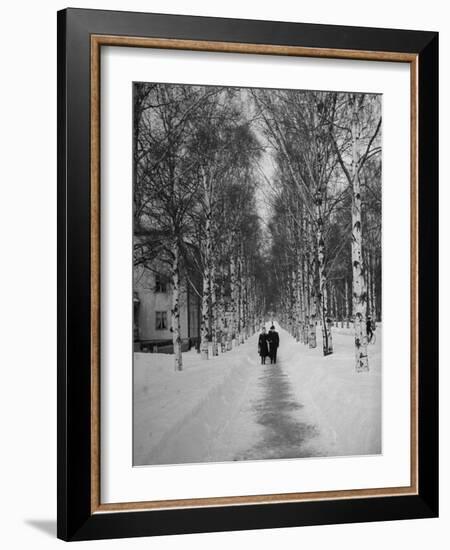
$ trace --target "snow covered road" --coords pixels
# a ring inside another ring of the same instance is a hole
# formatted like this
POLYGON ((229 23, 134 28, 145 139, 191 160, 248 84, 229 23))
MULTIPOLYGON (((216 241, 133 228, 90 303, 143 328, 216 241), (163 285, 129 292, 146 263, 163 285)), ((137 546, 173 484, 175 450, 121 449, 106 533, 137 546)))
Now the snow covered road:
POLYGON ((322 357, 319 336, 317 349, 311 350, 296 341, 283 329, 279 329, 281 341, 277 365, 261 365, 257 352, 257 335, 230 351, 204 362, 194 350, 183 355, 185 371, 173 372, 173 357, 169 355, 135 353, 134 369, 134 465, 187 463, 350 455, 355 454, 373 454, 381 452, 381 331, 377 331, 378 340, 375 346, 369 346, 371 372, 358 374, 354 372, 353 337, 349 329, 333 329, 335 353, 327 357, 322 357))

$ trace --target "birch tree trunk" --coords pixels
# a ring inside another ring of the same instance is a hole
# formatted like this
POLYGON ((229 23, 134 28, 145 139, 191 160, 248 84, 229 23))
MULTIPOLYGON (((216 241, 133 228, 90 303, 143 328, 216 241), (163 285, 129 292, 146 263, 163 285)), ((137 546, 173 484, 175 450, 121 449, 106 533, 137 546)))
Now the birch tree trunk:
POLYGON ((305 308, 304 285, 303 258, 302 236, 303 226, 303 205, 299 206, 297 202, 297 217, 298 221, 296 239, 297 287, 297 306, 298 328, 297 326, 298 334, 298 341, 304 343, 305 308))
POLYGON ((214 258, 211 264, 210 277, 211 308, 211 318, 212 355, 217 357, 218 353, 218 346, 217 342, 218 332, 218 319, 217 302, 215 268, 215 263, 214 258))
POLYGON ((293 261, 293 268, 291 272, 291 295, 290 307, 291 311, 292 335, 297 342, 297 337, 298 321, 299 321, 297 313, 298 312, 297 305, 297 271, 295 267, 295 258, 293 261))
POLYGON ((251 313, 250 309, 251 293, 251 282, 249 274, 250 268, 246 262, 246 275, 244 289, 244 325, 245 329, 244 336, 245 342, 251 335, 251 313))
POLYGON ((337 298, 336 286, 334 285, 332 286, 333 292, 333 310, 334 314, 335 326, 338 327, 339 315, 338 305, 337 298))
POLYGON ((373 320, 375 321, 377 316, 376 307, 376 297, 375 282, 376 282, 374 266, 374 257, 372 253, 370 253, 369 256, 370 283, 370 293, 371 305, 370 309, 373 320))
MULTIPOLYGON (((317 348, 316 327, 317 305, 317 300, 315 284, 315 261, 316 263, 315 255, 312 243, 312 235, 308 230, 309 241, 309 253, 310 257, 309 272, 310 305, 309 324, 309 336, 308 338, 309 348, 317 348)), ((308 222, 308 229, 310 225, 308 222)))
POLYGON ((325 357, 333 352, 331 329, 331 323, 328 323, 328 305, 327 284, 325 268, 325 246, 323 232, 323 221, 321 213, 322 201, 322 193, 319 188, 315 198, 317 231, 316 233, 317 243, 317 254, 319 277, 319 293, 318 297, 321 308, 323 343, 323 353, 325 357))
POLYGON ((303 278, 303 284, 304 306, 305 310, 304 319, 304 343, 307 344, 309 343, 309 333, 310 311, 310 279, 309 272, 310 268, 308 245, 306 234, 307 227, 306 222, 305 216, 303 216, 302 225, 302 229, 303 237, 302 241, 303 249, 303 256, 302 271, 304 275, 303 278))
POLYGON ((377 279, 376 275, 378 270, 378 263, 376 258, 375 257, 374 264, 373 285, 373 295, 374 305, 375 317, 377 322, 381 321, 380 311, 379 306, 379 300, 377 290, 377 279))
POLYGON ((304 275, 303 280, 304 310, 305 308, 304 319, 304 328, 303 326, 304 335, 303 340, 304 344, 309 344, 309 330, 310 308, 310 298, 309 275, 309 265, 308 258, 307 254, 304 254, 303 261, 303 271, 304 275))
POLYGON ((208 340, 209 336, 208 332, 209 320, 210 291, 211 293, 210 284, 211 260, 212 245, 211 238, 211 214, 210 209, 206 212, 205 229, 205 241, 203 273, 202 311, 201 328, 201 343, 200 347, 202 359, 207 360, 209 355, 208 351, 209 344, 208 340))
POLYGON ((235 330, 236 322, 236 306, 235 302, 236 292, 236 283, 235 262, 233 254, 231 254, 230 259, 230 320, 228 329, 227 340, 227 350, 232 350, 232 343, 235 330))
POLYGON ((221 351, 222 353, 226 351, 226 321, 225 298, 225 271, 223 265, 221 265, 220 274, 221 272, 220 293, 219 311, 220 317, 220 335, 221 351))
POLYGON ((180 300, 180 275, 179 270, 180 252, 179 248, 178 237, 175 235, 172 245, 172 267, 171 271, 172 287, 172 297, 171 320, 172 337, 174 354, 174 362, 175 370, 179 371, 183 370, 181 344, 180 310, 179 304, 180 300))
POLYGON ((297 308, 297 285, 296 270, 292 270, 291 275, 291 301, 290 305, 291 313, 291 327, 292 325, 291 332, 292 336, 298 341, 297 334, 298 325, 297 308))
POLYGON ((297 307, 298 325, 297 330, 298 336, 297 341, 304 342, 304 307, 303 284, 303 275, 302 266, 303 260, 300 253, 297 259, 297 307))
POLYGON ((353 308, 355 339, 355 367, 357 372, 362 372, 369 371, 367 348, 366 317, 366 311, 367 307, 364 274, 362 246, 361 215, 361 197, 360 182, 358 172, 358 149, 359 145, 358 128, 359 124, 358 115, 358 106, 356 96, 352 95, 351 103, 352 107, 352 122, 351 126, 352 142, 352 163, 351 167, 352 187, 352 244, 351 248, 352 254, 353 294, 353 308))
POLYGON ((248 290, 249 284, 249 280, 247 274, 247 268, 245 271, 244 289, 243 300, 243 319, 244 327, 243 331, 244 339, 248 339, 249 335, 249 318, 248 301, 248 297, 249 293, 248 290))
POLYGON ((348 281, 349 280, 345 279, 345 311, 346 323, 346 327, 349 328, 350 326, 350 317, 349 306, 348 287, 348 281))
POLYGON ((251 295, 251 304, 250 309, 251 309, 252 331, 252 335, 256 333, 257 328, 256 327, 257 323, 256 314, 256 291, 254 278, 252 278, 251 295))
POLYGON ((244 343, 245 320, 244 319, 245 314, 244 309, 245 306, 244 301, 244 275, 243 270, 242 249, 238 258, 239 281, 238 288, 239 296, 238 294, 239 312, 239 335, 238 339, 240 344, 244 343))
POLYGON ((241 309, 241 305, 240 294, 241 296, 240 287, 240 275, 239 252, 235 261, 235 296, 234 300, 235 306, 235 319, 234 324, 235 330, 234 343, 235 347, 240 346, 240 323, 241 309))
POLYGON ((372 306, 371 291, 371 279, 370 266, 369 253, 364 251, 363 256, 363 261, 365 268, 365 272, 366 278, 365 276, 366 288, 366 305, 367 303, 366 311, 366 315, 368 316, 372 315, 372 311, 371 306, 372 306))

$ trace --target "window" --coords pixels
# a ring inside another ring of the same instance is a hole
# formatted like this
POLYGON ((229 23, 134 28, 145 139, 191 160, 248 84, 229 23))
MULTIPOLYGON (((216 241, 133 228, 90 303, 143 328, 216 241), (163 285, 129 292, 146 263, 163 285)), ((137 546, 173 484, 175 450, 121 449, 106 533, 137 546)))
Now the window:
POLYGON ((156 330, 165 330, 168 328, 167 321, 167 312, 165 311, 156 311, 156 330))
POLYGON ((155 292, 158 293, 163 293, 167 292, 167 282, 165 278, 165 277, 160 274, 156 274, 155 277, 155 292))

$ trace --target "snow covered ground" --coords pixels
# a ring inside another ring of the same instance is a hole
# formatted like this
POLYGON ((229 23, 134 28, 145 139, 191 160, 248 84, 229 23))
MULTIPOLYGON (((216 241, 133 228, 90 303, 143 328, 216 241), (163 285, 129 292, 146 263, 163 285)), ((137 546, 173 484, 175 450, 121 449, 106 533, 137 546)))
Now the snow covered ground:
POLYGON ((333 341, 334 353, 326 357, 319 353, 319 346, 315 351, 295 343, 291 337, 280 355, 284 358, 283 365, 299 400, 305 407, 320 430, 316 443, 316 456, 323 455, 334 456, 378 454, 382 452, 381 441, 381 325, 376 330, 377 339, 375 345, 368 345, 369 365, 370 371, 366 373, 356 373, 354 369, 354 342, 352 329, 333 328, 333 341))
POLYGON ((377 329, 377 343, 369 348, 369 373, 356 373, 354 369, 354 349, 352 329, 333 328, 334 354, 324 358, 321 351, 320 327, 318 330, 318 348, 311 350, 294 340, 286 331, 277 326, 281 337, 277 365, 261 365, 257 350, 257 335, 227 353, 203 362, 194 350, 183 354, 184 371, 174 372, 172 355, 134 353, 134 465, 163 464, 324 456, 376 454, 381 452, 381 329, 377 329))

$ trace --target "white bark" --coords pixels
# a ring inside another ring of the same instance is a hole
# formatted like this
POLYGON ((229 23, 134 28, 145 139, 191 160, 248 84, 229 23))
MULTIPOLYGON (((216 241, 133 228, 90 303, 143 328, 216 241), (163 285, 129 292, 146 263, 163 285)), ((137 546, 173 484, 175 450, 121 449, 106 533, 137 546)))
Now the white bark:
POLYGON ((235 260, 233 254, 231 254, 230 259, 230 320, 228 329, 227 342, 227 349, 230 350, 232 349, 232 343, 235 330, 236 322, 236 305, 235 301, 236 295, 236 285, 235 260))
POLYGON ((377 307, 378 301, 376 283, 376 272, 377 262, 375 258, 373 261, 372 282, 373 286, 372 287, 373 309, 374 316, 374 320, 379 321, 378 311, 377 307))
POLYGON ((309 253, 307 243, 307 238, 306 233, 307 227, 305 217, 303 217, 302 224, 303 239, 302 240, 303 251, 302 258, 303 285, 304 307, 304 336, 303 340, 305 344, 309 343, 310 302, 310 296, 309 257, 309 253))
POLYGON ((179 303, 180 301, 180 287, 179 264, 179 257, 180 255, 178 239, 175 237, 172 244, 172 267, 171 271, 172 287, 172 297, 171 320, 172 337, 174 354, 174 365, 176 371, 180 371, 183 369, 181 345, 180 309, 179 303))
POLYGON ((257 323, 256 314, 256 295, 255 282, 253 276, 252 278, 250 290, 250 309, 251 323, 251 327, 252 335, 256 333, 257 328, 256 327, 257 323))
POLYGON ((234 331, 234 343, 235 347, 240 346, 240 319, 241 311, 240 288, 240 278, 239 259, 239 255, 235 261, 235 288, 234 293, 235 295, 234 300, 235 308, 234 331))
POLYGON ((375 321, 377 316, 376 311, 376 295, 374 269, 374 258, 372 253, 369 253, 369 262, 370 284, 370 310, 373 320, 375 321))
POLYGON ((249 280, 247 275, 247 271, 246 269, 244 282, 243 305, 243 318, 244 328, 243 333, 245 341, 250 336, 249 331, 249 314, 248 305, 249 289, 248 291, 249 285, 249 280))
POLYGON ((312 236, 308 230, 309 242, 309 254, 310 258, 309 269, 309 278, 310 300, 309 325, 309 333, 308 338, 309 348, 317 348, 316 328, 317 302, 315 276, 315 255, 312 243, 312 236))
POLYGON ((239 315, 239 332, 237 338, 240 344, 244 343, 245 322, 244 319, 245 312, 244 311, 244 277, 243 270, 242 251, 238 258, 238 293, 239 315))
POLYGON ((208 329, 209 323, 210 286, 210 275, 211 253, 211 213, 209 209, 206 213, 205 228, 205 245, 203 261, 203 281, 202 304, 201 333, 201 345, 200 343, 201 358, 205 360, 208 359, 209 351, 208 349, 209 345, 208 339, 209 339, 208 329))
POLYGON ((218 346, 217 339, 219 330, 218 329, 218 319, 219 317, 217 309, 217 302, 215 268, 215 264, 214 259, 211 265, 210 276, 210 282, 211 304, 211 327, 212 349, 212 355, 217 357, 218 353, 218 346))
POLYGON ((319 277, 319 295, 318 297, 321 308, 322 327, 323 339, 323 353, 325 357, 333 352, 331 328, 331 323, 328 323, 328 305, 327 284, 325 268, 325 247, 323 231, 322 206, 322 193, 320 189, 316 195, 315 205, 316 207, 316 214, 317 230, 316 234, 317 244, 317 254, 319 277))
POLYGON ((297 341, 297 325, 298 321, 297 316, 297 306, 296 275, 296 271, 292 270, 291 272, 290 285, 290 303, 289 307, 291 314, 291 334, 297 341))
POLYGON ((357 372, 369 371, 367 348, 366 317, 366 292, 364 274, 362 247, 361 214, 361 194, 359 177, 358 172, 358 155, 359 143, 358 128, 359 124, 358 115, 358 106, 356 96, 352 95, 352 123, 351 127, 352 139, 352 164, 351 168, 352 184, 352 258, 353 284, 353 307, 355 338, 355 367, 357 372))
POLYGON ((297 282, 296 280, 297 288, 297 315, 298 319, 297 336, 297 341, 304 342, 304 307, 303 284, 303 276, 302 265, 303 261, 300 253, 297 262, 297 282))
POLYGON ((220 297, 219 305, 220 323, 220 335, 221 351, 222 353, 226 351, 226 321, 225 298, 225 271, 222 264, 220 272, 221 272, 220 297))

